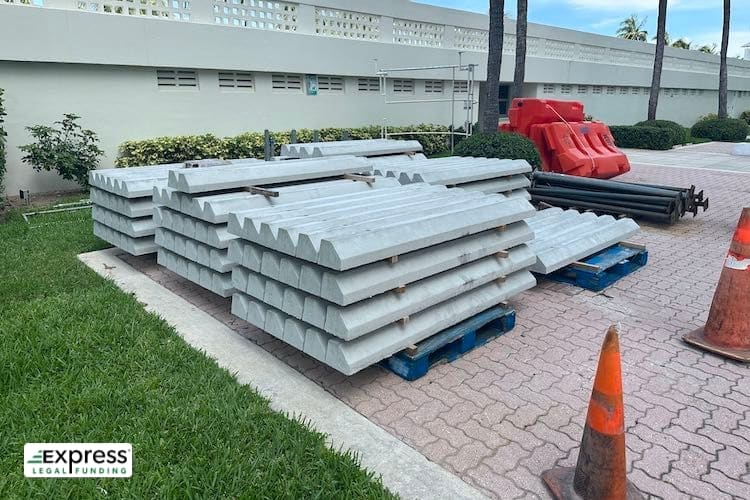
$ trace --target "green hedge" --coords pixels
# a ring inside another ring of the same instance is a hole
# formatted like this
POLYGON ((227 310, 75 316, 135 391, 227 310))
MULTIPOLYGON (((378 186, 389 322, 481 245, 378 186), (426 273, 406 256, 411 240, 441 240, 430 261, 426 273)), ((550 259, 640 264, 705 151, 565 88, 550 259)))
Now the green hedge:
POLYGON ((671 133, 663 128, 640 126, 611 126, 610 130, 617 146, 623 148, 630 148, 656 150, 670 150, 674 145, 671 133))
POLYGON ((667 130, 671 135, 673 145, 687 144, 690 139, 690 130, 675 122, 667 120, 647 120, 635 124, 635 126, 640 126, 660 128, 667 130))
POLYGON ((744 121, 750 125, 750 110, 746 110, 741 113, 740 114, 738 117, 739 119, 744 121))
POLYGON ((514 133, 499 132, 495 133, 478 133, 461 141, 454 149, 454 154, 458 156, 468 156, 509 159, 522 159, 526 160, 535 168, 541 165, 540 157, 532 141, 525 137, 514 133))
MULTIPOLYGON (((264 158, 264 147, 263 132, 247 132, 236 136, 221 138, 211 134, 187 136, 160 137, 145 140, 127 141, 120 145, 118 157, 115 162, 116 167, 128 167, 180 162, 193 159, 214 158, 264 158)), ((321 141, 332 141, 341 140, 345 133, 352 139, 372 139, 381 137, 381 126, 370 126, 346 129, 340 128, 327 128, 318 130, 321 141)), ((391 136, 396 139, 417 140, 422 144, 424 154, 429 156, 447 150, 449 135, 414 135, 406 134, 391 136)), ((388 127, 389 134, 415 131, 420 132, 447 132, 449 127, 427 124, 421 124, 412 126, 388 127)), ((280 154, 280 145, 290 143, 290 131, 271 133, 275 144, 274 155, 280 154)), ((312 142, 313 131, 309 129, 297 130, 297 142, 312 142)))
POLYGON ((3 198, 4 194, 4 179, 6 171, 6 141, 7 133, 4 127, 4 118, 6 115, 4 104, 4 89, 0 88, 0 198, 3 198))
POLYGON ((743 119, 713 119, 700 121, 693 126, 691 132, 692 136, 696 137, 709 139, 714 141, 729 142, 741 142, 746 140, 750 127, 743 119))

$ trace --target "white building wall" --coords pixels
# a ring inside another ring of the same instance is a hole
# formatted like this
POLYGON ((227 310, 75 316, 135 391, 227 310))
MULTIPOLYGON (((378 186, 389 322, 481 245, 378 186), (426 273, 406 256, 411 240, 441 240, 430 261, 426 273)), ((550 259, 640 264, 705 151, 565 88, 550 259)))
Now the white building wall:
MULTIPOLYGON (((220 136, 252 131, 378 124, 401 125, 427 122, 449 124, 450 103, 386 105, 382 95, 357 93, 356 77, 374 77, 378 68, 454 64, 461 50, 463 63, 477 64, 477 79, 486 77, 487 16, 399 0, 367 1, 315 0, 315 4, 250 1, 239 3, 203 0, 160 0, 155 4, 113 0, 33 0, 44 8, 15 3, 0 5, 0 87, 7 90, 9 171, 6 182, 9 195, 22 188, 40 191, 73 186, 60 181, 55 174, 37 174, 21 163, 17 147, 30 141, 25 126, 52 122, 68 111, 81 115, 83 124, 99 133, 106 156, 102 166, 111 166, 121 141, 159 136, 210 132, 220 136), (271 90, 271 72, 345 76, 345 90, 340 94, 311 96, 271 90), (156 86, 156 68, 184 68, 198 71, 199 88, 166 90, 156 86), (225 91, 218 87, 217 70, 245 71, 255 75, 254 92, 225 91), (247 27, 232 27, 234 23, 247 23, 247 27)), ((630 124, 645 118, 654 45, 534 24, 529 26, 526 95, 583 100, 588 114, 613 124, 630 124), (595 85, 603 88, 602 94, 594 94, 595 85), (587 94, 579 93, 579 86, 587 86, 587 94), (545 84, 554 88, 545 94, 545 84)), ((717 108, 718 56, 670 48, 666 49, 659 116, 688 125, 717 108)), ((750 61, 729 60, 730 110, 737 113, 750 108, 750 61)), ((424 92, 423 79, 451 79, 449 70, 391 74, 395 77, 420 79, 411 98, 437 98, 424 92)), ((513 76, 514 22, 507 21, 501 81, 510 82, 513 76)), ((456 106, 457 123, 463 123, 462 106, 456 106)), ((451 95, 446 83, 444 97, 451 95)))
MULTIPOLYGON (((20 188, 44 191, 75 186, 61 183, 56 173, 37 173, 28 165, 21 163, 22 152, 16 147, 32 140, 24 127, 36 124, 48 124, 71 112, 80 115, 82 126, 96 130, 105 153, 101 167, 113 168, 119 144, 127 140, 145 139, 161 136, 211 133, 219 136, 235 135, 246 131, 285 130, 296 128, 352 127, 383 124, 394 125, 428 123, 450 123, 450 103, 386 105, 379 92, 359 93, 357 77, 345 77, 343 92, 331 93, 321 90, 317 96, 308 96, 303 91, 273 90, 271 73, 254 73, 254 89, 250 91, 219 88, 217 70, 198 70, 198 88, 158 88, 155 68, 72 64, 0 62, 0 87, 6 90, 9 171, 5 181, 8 194, 16 194, 20 188)), ((424 80, 414 80, 414 94, 389 94, 389 98, 410 99, 451 98, 450 82, 444 82, 443 94, 425 93, 424 80)), ((456 121, 460 126, 465 115, 462 104, 456 104, 456 121)), ((456 100, 465 98, 465 94, 456 94, 456 100)))
MULTIPOLYGON (((527 95, 545 99, 577 100, 584 103, 585 113, 597 120, 603 121, 611 125, 630 125, 646 119, 646 115, 650 92, 650 87, 614 85, 560 84, 549 83, 535 85, 532 91, 528 91, 527 95)), ((658 114, 658 118, 677 122, 687 126, 694 124, 700 117, 710 113, 716 113, 719 91, 693 88, 673 88, 663 87, 660 92, 658 114)), ((728 108, 730 116, 736 116, 743 111, 750 110, 750 91, 729 91, 728 108)))

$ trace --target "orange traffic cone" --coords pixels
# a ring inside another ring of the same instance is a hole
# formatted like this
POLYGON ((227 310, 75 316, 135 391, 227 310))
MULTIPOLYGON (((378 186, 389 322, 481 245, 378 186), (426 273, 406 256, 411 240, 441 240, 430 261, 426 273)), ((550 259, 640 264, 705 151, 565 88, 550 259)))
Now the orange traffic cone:
POLYGON ((744 207, 724 265, 705 326, 684 336, 686 342, 720 355, 744 362, 750 362, 750 209, 744 207))
POLYGON ((645 498, 626 477, 626 462, 621 368, 618 335, 616 327, 611 326, 607 332, 602 348, 590 401, 576 468, 557 468, 544 472, 542 477, 555 498, 563 500, 574 499, 598 500, 609 499, 640 499, 645 498))

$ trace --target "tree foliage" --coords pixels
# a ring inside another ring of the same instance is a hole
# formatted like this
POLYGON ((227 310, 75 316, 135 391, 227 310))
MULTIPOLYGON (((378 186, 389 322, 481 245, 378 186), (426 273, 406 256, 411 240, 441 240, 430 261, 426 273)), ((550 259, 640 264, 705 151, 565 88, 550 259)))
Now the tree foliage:
POLYGON ((636 14, 633 14, 622 21, 619 28, 616 33, 618 37, 630 40, 641 41, 645 42, 648 38, 648 33, 644 28, 647 18, 640 19, 636 14))
MULTIPOLYGON (((212 134, 185 136, 158 137, 150 139, 129 141, 120 144, 118 157, 115 162, 116 167, 133 167, 158 164, 176 163, 192 160, 211 158, 224 158, 228 159, 245 158, 264 158, 264 134, 260 132, 247 132, 231 137, 218 137, 212 134)), ((395 139, 419 141, 423 148, 423 153, 428 156, 443 152, 449 148, 449 128, 443 125, 427 124, 388 127, 389 134, 395 139), (416 132, 430 132, 427 134, 420 134, 416 132)), ((324 142, 341 140, 345 135, 351 139, 375 139, 381 137, 381 125, 372 125, 353 128, 325 128, 318 130, 318 140, 324 142)), ((271 135, 274 145, 274 155, 280 154, 280 145, 290 143, 291 137, 290 131, 273 131, 271 135)), ((297 132, 297 142, 311 142, 313 138, 313 130, 300 128, 297 132)))
POLYGON ((52 126, 38 125, 26 128, 30 133, 35 142, 19 147, 26 155, 22 158, 23 162, 31 165, 37 171, 49 171, 56 170, 63 179, 76 181, 82 187, 88 187, 88 173, 97 167, 103 152, 98 146, 99 141, 96 133, 91 130, 83 129, 78 123, 80 117, 74 114, 67 113, 62 120, 54 122, 52 126))
POLYGON ((692 42, 689 40, 685 38, 679 38, 671 44, 671 47, 680 49, 691 50, 692 48, 692 42))

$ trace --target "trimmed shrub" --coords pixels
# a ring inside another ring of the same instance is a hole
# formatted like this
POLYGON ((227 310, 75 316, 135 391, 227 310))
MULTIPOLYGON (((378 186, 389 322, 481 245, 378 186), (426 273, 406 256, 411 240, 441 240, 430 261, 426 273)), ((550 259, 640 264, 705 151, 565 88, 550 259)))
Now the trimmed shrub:
POLYGON ((635 126, 640 126, 660 128, 670 131, 673 145, 679 145, 689 143, 690 130, 675 122, 667 120, 647 120, 635 124, 635 126))
MULTIPOLYGON (((159 137, 145 140, 127 141, 120 145, 118 156, 114 164, 118 167, 129 167, 169 163, 176 163, 188 160, 208 158, 264 158, 264 134, 260 132, 246 132, 232 137, 220 138, 211 134, 192 136, 159 137)), ((410 126, 389 127, 388 132, 393 139, 416 140, 422 144, 424 155, 432 155, 446 150, 450 136, 441 134, 429 135, 404 134, 404 132, 447 132, 449 127, 427 124, 410 126)), ((346 129, 342 128, 326 128, 318 130, 321 142, 341 140, 346 133, 350 139, 372 139, 381 137, 381 127, 377 125, 346 129)), ((280 154, 281 145, 290 143, 290 131, 271 133, 274 143, 274 155, 280 154)), ((300 128, 297 132, 297 142, 312 142, 313 130, 300 128)))
POLYGON ((739 115, 739 119, 744 121, 750 125, 750 110, 746 110, 748 111, 744 111, 739 115))
POLYGON ((700 121, 693 126, 691 130, 692 136, 702 138, 723 142, 741 142, 746 140, 750 128, 745 121, 738 119, 717 119, 700 121))
POLYGON ((4 179, 6 171, 6 141, 7 133, 4 127, 4 118, 6 114, 4 106, 4 89, 0 88, 0 198, 4 197, 4 179))
POLYGON ((84 188, 88 186, 88 171, 98 168, 99 158, 104 153, 98 146, 98 138, 95 132, 81 127, 77 122, 80 117, 74 114, 65 114, 63 120, 54 122, 53 126, 39 125, 26 128, 30 133, 35 142, 18 148, 27 154, 21 160, 31 165, 37 171, 47 171, 56 170, 60 176, 67 180, 74 180, 84 188))
POLYGON ((673 147, 672 134, 663 128, 639 126, 611 126, 610 130, 615 141, 616 146, 623 148, 630 148, 656 150, 668 150, 673 147))
POLYGON ((718 114, 714 113, 710 113, 701 116, 698 118, 698 122, 707 121, 717 120, 718 118, 718 114))
POLYGON ((528 161, 535 169, 541 165, 540 157, 532 141, 519 134, 503 132, 496 133, 477 133, 463 140, 455 147, 454 152, 456 156, 469 156, 508 159, 522 159, 528 161))

